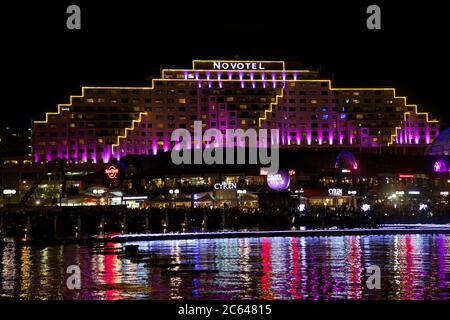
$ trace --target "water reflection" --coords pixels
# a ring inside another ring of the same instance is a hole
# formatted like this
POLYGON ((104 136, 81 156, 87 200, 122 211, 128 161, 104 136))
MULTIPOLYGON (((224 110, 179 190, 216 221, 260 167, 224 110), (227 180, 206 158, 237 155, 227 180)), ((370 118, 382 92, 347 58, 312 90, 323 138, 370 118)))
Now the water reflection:
POLYGON ((172 263, 192 265, 194 270, 217 269, 218 273, 163 274, 164 268, 148 266, 144 263, 132 261, 117 253, 123 245, 115 243, 104 243, 101 248, 75 245, 48 247, 27 247, 9 243, 2 249, 0 259, 0 297, 29 299, 256 299, 449 299, 450 287, 450 235, 385 235, 373 236, 254 238, 228 239, 177 240, 129 243, 139 245, 141 250, 155 253, 159 259, 171 259, 172 263), (80 265, 82 290, 69 290, 66 286, 66 267, 73 264, 80 265), (366 284, 366 267, 376 264, 381 268, 381 290, 368 290, 366 284), (110 250, 105 255, 101 250, 110 250))

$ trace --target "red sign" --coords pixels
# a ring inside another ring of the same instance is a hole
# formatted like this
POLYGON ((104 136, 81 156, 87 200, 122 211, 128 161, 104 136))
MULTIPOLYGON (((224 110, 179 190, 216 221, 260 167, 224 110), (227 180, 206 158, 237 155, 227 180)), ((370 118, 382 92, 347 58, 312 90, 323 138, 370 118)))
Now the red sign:
POLYGON ((415 178, 415 175, 413 174, 399 174, 399 178, 415 178))
POLYGON ((108 178, 112 180, 117 178, 119 171, 119 169, 115 166, 112 165, 105 169, 105 173, 108 177, 108 178))
POLYGON ((294 169, 290 169, 292 170, 288 170, 290 171, 288 172, 290 176, 292 176, 296 175, 296 171, 294 169))

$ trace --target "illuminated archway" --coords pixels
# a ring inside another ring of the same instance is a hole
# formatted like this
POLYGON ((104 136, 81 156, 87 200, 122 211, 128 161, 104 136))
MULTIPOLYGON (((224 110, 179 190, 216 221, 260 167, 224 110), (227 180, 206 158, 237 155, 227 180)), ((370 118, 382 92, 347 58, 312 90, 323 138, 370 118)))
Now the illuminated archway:
POLYGON ((350 152, 346 150, 344 150, 340 152, 336 158, 335 163, 335 167, 336 169, 347 170, 356 170, 358 169, 358 165, 355 156, 350 152))
POLYGON ((443 158, 439 158, 434 164, 434 169, 433 167, 434 172, 439 173, 450 172, 450 160, 446 157, 441 157, 443 158))

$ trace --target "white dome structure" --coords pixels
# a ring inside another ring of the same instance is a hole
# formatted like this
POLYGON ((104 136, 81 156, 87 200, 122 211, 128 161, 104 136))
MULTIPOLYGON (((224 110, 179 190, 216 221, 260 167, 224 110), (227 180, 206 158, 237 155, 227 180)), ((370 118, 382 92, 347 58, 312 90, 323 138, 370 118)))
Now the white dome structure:
POLYGON ((439 136, 435 139, 431 145, 429 145, 425 152, 425 155, 431 155, 429 156, 440 155, 450 155, 450 128, 447 128, 439 134, 439 136))

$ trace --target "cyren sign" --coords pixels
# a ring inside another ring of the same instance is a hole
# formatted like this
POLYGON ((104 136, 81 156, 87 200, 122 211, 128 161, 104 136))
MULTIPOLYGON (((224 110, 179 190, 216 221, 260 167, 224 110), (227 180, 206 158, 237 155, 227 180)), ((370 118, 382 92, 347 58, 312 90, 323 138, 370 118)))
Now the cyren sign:
POLYGON ((341 188, 332 188, 328 189, 328 194, 331 196, 342 196, 343 194, 343 192, 341 188))
POLYGON ((217 190, 232 190, 237 189, 237 184, 235 183, 227 183, 226 181, 222 181, 224 182, 214 184, 214 188, 217 190))

